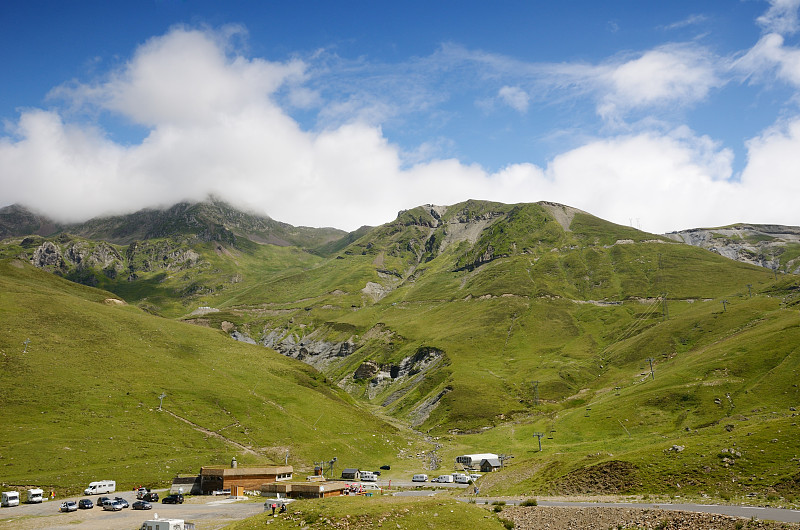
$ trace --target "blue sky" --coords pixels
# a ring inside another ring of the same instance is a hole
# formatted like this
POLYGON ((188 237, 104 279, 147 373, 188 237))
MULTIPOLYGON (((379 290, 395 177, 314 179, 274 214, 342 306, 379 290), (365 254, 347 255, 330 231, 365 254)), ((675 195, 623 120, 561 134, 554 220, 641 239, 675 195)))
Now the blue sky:
POLYGON ((555 201, 573 206, 615 222, 657 232, 738 222, 800 224, 795 203, 800 193, 800 48, 798 44, 798 0, 487 2, 310 2, 115 1, 45 2, 32 0, 0 3, 0 206, 19 202, 57 219, 70 221, 205 198, 210 194, 290 224, 350 228, 390 221, 399 210, 427 203, 450 204, 471 198, 513 202, 555 201))

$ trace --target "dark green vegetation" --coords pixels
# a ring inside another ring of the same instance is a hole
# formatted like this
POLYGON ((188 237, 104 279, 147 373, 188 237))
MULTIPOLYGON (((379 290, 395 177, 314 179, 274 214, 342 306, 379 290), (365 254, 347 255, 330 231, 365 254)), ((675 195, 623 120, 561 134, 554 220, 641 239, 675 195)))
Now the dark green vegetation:
MULTIPOLYGON (((258 342, 317 367, 322 373, 306 381, 344 401, 325 381, 345 389, 355 401, 438 437, 445 471, 457 454, 483 452, 514 454, 505 471, 482 478, 482 493, 631 492, 704 493, 724 495, 778 491, 789 497, 797 480, 798 434, 793 408, 799 404, 797 369, 800 362, 799 278, 723 258, 702 249, 605 221, 568 207, 546 203, 512 205, 470 201, 449 207, 419 207, 401 213, 394 222, 337 238, 308 229, 305 240, 286 246, 269 245, 231 223, 236 213, 193 216, 205 229, 193 232, 185 223, 162 220, 160 226, 184 227, 132 242, 97 242, 86 227, 75 227, 83 235, 7 239, 0 252, 42 263, 44 268, 80 282, 101 287, 145 311, 173 319, 149 317, 160 327, 174 326, 185 349, 200 348, 192 333, 208 333, 228 348, 244 347, 261 362, 281 362, 308 375, 316 372, 253 346, 238 346, 216 329, 258 342), (192 328, 174 318, 200 324, 192 328), (542 452, 533 433, 541 433, 542 452)), ((267 431, 251 440, 266 447, 301 444, 311 447, 321 438, 295 438, 278 444, 267 431)), ((148 337, 131 331, 134 352, 143 354, 148 337)), ((410 473, 423 467, 419 458, 392 467, 410 473)), ((200 396, 210 382, 199 380, 192 384, 200 396)), ((82 329, 87 338, 99 333, 91 327, 82 329)), ((372 455, 370 446, 351 448, 372 455)))

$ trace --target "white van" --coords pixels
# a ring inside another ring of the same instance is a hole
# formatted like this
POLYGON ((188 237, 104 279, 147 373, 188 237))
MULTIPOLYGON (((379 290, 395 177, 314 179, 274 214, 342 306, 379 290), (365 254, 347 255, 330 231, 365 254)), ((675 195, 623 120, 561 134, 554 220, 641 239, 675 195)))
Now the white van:
POLYGON ((194 523, 186 523, 181 519, 158 518, 156 519, 144 521, 139 529, 144 530, 194 530, 194 523))
POLYGON ((412 482, 427 482, 428 480, 428 475, 424 474, 415 474, 412 478, 412 482))
POLYGON ((91 482, 88 487, 84 491, 84 495, 91 495, 109 493, 114 493, 116 489, 116 485, 115 481, 111 480, 106 480, 102 481, 91 482))
POLYGON ((16 491, 11 491, 7 492, 2 492, 2 499, 1 503, 3 507, 10 507, 19 505, 19 493, 16 491))
POLYGON ((433 480, 439 483, 453 483, 454 479, 452 475, 442 475, 433 480))
POLYGON ((360 476, 361 481, 364 482, 377 482, 377 477, 374 472, 366 471, 361 471, 360 476))
POLYGON ((27 490, 27 498, 26 503, 41 503, 43 500, 43 490, 38 488, 36 488, 27 490))
POLYGON ((454 473, 452 474, 455 483, 464 484, 468 484, 470 480, 470 477, 465 474, 461 473, 454 473))

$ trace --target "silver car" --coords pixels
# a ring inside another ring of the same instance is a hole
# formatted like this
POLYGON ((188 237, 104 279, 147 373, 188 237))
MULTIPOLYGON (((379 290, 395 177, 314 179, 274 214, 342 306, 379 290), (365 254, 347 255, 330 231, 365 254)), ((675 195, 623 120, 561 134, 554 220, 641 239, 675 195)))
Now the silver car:
POLYGON ((103 510, 112 511, 120 511, 123 509, 123 505, 119 502, 115 500, 107 500, 103 502, 102 507, 103 510))

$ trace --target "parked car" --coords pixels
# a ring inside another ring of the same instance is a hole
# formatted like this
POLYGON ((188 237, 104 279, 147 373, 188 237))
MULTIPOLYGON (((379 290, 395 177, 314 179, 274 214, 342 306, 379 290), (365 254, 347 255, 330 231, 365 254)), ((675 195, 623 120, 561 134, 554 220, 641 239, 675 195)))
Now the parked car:
POLYGON ((100 496, 95 503, 98 507, 102 507, 104 502, 114 500, 109 497, 104 496, 100 496))
POLYGON ((473 482, 475 481, 483 475, 473 473, 469 475, 470 479, 474 481, 473 482))
POLYGON ((163 498, 161 501, 162 504, 181 504, 184 502, 184 498, 182 494, 170 494, 163 498))
POLYGON ((149 491, 149 490, 143 487, 141 487, 136 490, 136 498, 141 500, 149 491))
POLYGON ((143 500, 138 500, 133 503, 132 508, 134 510, 148 510, 152 509, 152 505, 148 502, 143 500))
POLYGON ((123 508, 127 508, 130 506, 129 505, 128 501, 121 497, 115 497, 114 500, 115 501, 121 504, 123 508))
POLYGON ((373 474, 377 476, 381 476, 381 471, 374 471, 373 474))
POLYGON ((108 499, 102 503, 102 509, 108 511, 120 511, 124 508, 120 503, 114 500, 108 499))
POLYGON ((148 492, 140 499, 149 502, 157 502, 159 501, 159 497, 158 493, 154 492, 148 492))
POLYGON ((62 502, 60 506, 59 511, 64 512, 71 512, 76 511, 78 510, 78 506, 76 502, 74 501, 64 501, 66 502, 62 502))
POLYGON ((85 499, 81 499, 78 503, 78 508, 81 509, 91 509, 94 507, 94 503, 89 499, 87 498, 83 498, 85 499))
POLYGON ((381 468, 379 469, 384 470, 389 470, 391 469, 390 465, 383 465, 379 467, 381 468))

